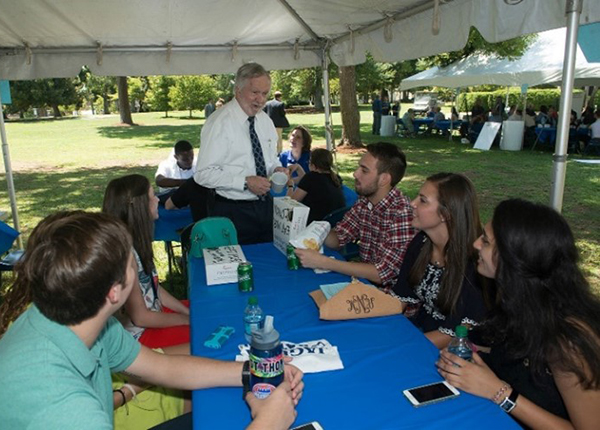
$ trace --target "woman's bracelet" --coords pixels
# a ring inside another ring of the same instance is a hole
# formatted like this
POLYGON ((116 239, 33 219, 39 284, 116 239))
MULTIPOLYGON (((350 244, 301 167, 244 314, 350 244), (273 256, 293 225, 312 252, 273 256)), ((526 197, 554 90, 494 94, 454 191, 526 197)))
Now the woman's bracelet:
POLYGON ((502 398, 503 394, 507 392, 511 387, 507 382, 502 381, 503 385, 496 393, 492 399, 493 403, 499 404, 499 403, 502 398))
POLYGON ((136 397, 136 393, 134 389, 130 384, 126 383, 120 388, 128 389, 127 390, 132 394, 132 399, 133 401, 136 397))

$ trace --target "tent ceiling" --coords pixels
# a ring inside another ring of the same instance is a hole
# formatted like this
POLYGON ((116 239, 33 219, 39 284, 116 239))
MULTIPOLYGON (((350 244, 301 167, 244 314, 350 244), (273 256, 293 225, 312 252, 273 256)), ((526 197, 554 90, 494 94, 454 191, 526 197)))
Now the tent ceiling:
MULTIPOLYGON (((98 75, 192 74, 233 72, 245 61, 258 61, 269 69, 295 69, 320 65, 323 48, 328 45, 332 59, 340 66, 363 63, 367 50, 379 61, 396 61, 460 49, 466 42, 470 26, 476 26, 487 40, 500 41, 519 35, 565 26, 565 0, 439 0, 440 34, 432 34, 435 0, 101 0, 0 0, 0 79, 25 79, 74 76, 82 65, 87 65, 98 75)), ((600 22, 600 8, 594 7, 594 0, 583 2, 582 22, 600 22)))
MULTIPOLYGON (((403 80, 400 87, 404 90, 427 86, 439 86, 453 88, 482 85, 520 86, 524 84, 531 86, 546 84, 559 84, 562 80, 566 33, 565 27, 540 33, 536 39, 522 57, 514 61, 481 54, 474 54, 443 68, 433 67, 403 80)), ((575 86, 600 85, 600 63, 589 63, 578 46, 575 65, 575 86)))

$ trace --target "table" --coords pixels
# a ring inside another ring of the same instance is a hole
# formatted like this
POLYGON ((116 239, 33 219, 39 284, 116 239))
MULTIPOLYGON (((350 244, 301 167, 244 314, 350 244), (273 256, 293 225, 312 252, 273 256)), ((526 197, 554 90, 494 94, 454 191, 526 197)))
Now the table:
MULTIPOLYGON (((349 280, 348 276, 332 273, 317 275, 311 270, 287 271, 286 257, 269 244, 242 246, 247 259, 253 263, 255 283, 254 294, 265 312, 274 316, 275 326, 284 340, 298 342, 325 338, 338 348, 346 369, 305 375, 305 389, 304 396, 298 407, 298 416, 295 425, 316 420, 327 430, 420 428, 503 429, 519 428, 511 418, 489 401, 463 393, 456 399, 420 408, 413 408, 401 393, 404 389, 441 380, 434 366, 439 351, 402 315, 347 321, 319 321, 317 307, 307 293, 322 284, 349 280)), ((232 361, 238 349, 237 345, 244 343, 242 316, 249 294, 240 293, 235 284, 207 287, 205 281, 204 262, 198 259, 190 259, 189 268, 192 354, 232 361), (233 326, 236 332, 222 349, 214 350, 203 346, 203 342, 220 323, 233 326)), ((194 391, 193 396, 193 417, 195 429, 243 429, 250 421, 248 409, 241 397, 241 388, 217 388, 194 391)))
POLYGON ((413 119, 413 123, 415 134, 419 130, 421 126, 425 126, 425 128, 426 128, 430 127, 428 126, 433 123, 433 118, 427 117, 423 118, 417 118, 413 119))
MULTIPOLYGON (((193 223, 191 211, 189 207, 173 210, 167 210, 164 206, 159 205, 158 210, 159 218, 155 220, 154 237, 154 241, 161 241, 165 242, 165 249, 167 254, 169 275, 171 275, 173 263, 175 261, 172 242, 181 242, 180 233, 184 228, 193 223)), ((185 274, 184 268, 180 268, 183 273, 185 274)), ((172 282, 172 276, 168 277, 172 282)))
POLYGON ((546 127, 536 126, 535 129, 536 139, 532 148, 532 151, 539 142, 550 145, 554 145, 556 140, 557 128, 555 127, 546 127))

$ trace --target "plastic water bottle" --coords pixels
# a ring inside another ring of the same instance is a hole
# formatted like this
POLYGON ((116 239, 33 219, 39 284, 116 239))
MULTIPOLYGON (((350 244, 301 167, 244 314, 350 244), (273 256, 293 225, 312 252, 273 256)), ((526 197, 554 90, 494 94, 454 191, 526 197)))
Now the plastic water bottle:
POLYGON ((253 393, 258 399, 263 399, 269 396, 284 379, 284 367, 283 352, 279 334, 273 327, 273 317, 269 315, 266 318, 263 328, 252 333, 251 347, 249 356, 250 366, 250 386, 253 393))
POLYGON ((262 310, 259 306, 257 297, 253 296, 248 299, 248 304, 244 312, 244 324, 245 336, 248 342, 250 342, 252 338, 252 332, 260 329, 263 327, 265 318, 262 310))
POLYGON ((472 361, 473 350, 470 342, 468 339, 468 331, 467 327, 463 325, 456 326, 455 333, 456 337, 451 341, 448 347, 448 351, 467 361, 472 361))

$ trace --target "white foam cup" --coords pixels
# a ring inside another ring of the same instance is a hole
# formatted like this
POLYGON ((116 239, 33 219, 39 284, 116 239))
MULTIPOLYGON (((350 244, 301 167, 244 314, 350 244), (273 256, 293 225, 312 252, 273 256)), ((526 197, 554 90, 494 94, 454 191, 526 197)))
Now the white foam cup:
POLYGON ((278 193, 282 192, 288 180, 288 175, 283 172, 275 172, 271 177, 272 189, 274 193, 278 193))

